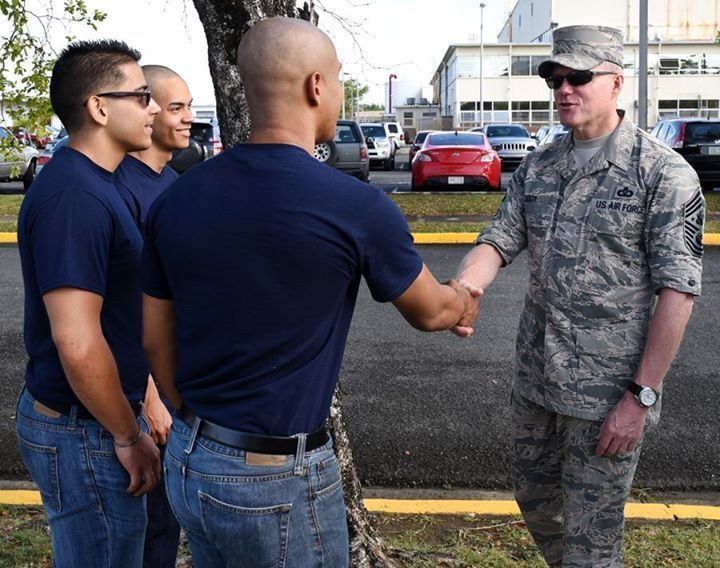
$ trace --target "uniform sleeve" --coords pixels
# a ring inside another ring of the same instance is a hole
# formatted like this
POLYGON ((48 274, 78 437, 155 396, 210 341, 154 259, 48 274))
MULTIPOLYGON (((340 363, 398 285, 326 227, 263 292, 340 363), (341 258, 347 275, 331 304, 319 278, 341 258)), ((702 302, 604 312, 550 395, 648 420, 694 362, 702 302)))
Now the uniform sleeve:
POLYGON ((514 259, 527 245, 527 230, 523 199, 525 175, 527 170, 528 158, 519 165, 512 177, 510 185, 507 190, 504 199, 494 217, 491 224, 476 240, 476 244, 489 244, 496 248, 506 264, 510 264, 514 259))
POLYGON ((655 188, 649 188, 650 196, 648 207, 645 231, 645 236, 651 273, 651 282, 656 292, 665 287, 694 295, 700 295, 701 285, 705 203, 696 173, 682 158, 673 156, 663 161, 655 188))
POLYGON ((373 298, 379 302, 393 301, 403 294, 415 280, 422 270, 423 261, 416 249, 406 221, 402 213, 394 202, 384 194, 378 194, 367 216, 361 246, 362 272, 373 298))
POLYGON ((150 210, 145 228, 143 252, 141 264, 141 287, 143 292, 148 295, 156 298, 168 300, 172 299, 172 295, 168 281, 157 248, 155 240, 156 236, 155 226, 159 202, 156 202, 150 210))
POLYGON ((108 258, 113 236, 113 222, 109 211, 97 198, 85 192, 68 190, 58 193, 39 206, 28 226, 28 242, 36 269, 38 289, 41 295, 61 287, 73 287, 93 292, 104 296, 106 291, 108 258))

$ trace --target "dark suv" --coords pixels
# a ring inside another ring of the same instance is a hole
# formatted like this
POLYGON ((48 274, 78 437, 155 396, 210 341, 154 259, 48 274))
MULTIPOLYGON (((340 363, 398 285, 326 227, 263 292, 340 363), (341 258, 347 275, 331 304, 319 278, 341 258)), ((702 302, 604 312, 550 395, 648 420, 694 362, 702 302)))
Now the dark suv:
POLYGON ((651 133, 660 140, 681 154, 697 173, 702 187, 704 191, 711 191, 716 187, 720 187, 720 120, 714 119, 689 119, 668 119, 659 121, 651 133))

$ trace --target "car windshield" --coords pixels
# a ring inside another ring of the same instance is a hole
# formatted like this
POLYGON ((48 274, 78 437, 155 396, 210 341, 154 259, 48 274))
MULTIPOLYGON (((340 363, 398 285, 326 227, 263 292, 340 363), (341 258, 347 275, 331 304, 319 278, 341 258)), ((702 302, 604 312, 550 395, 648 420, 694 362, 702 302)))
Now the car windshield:
POLYGON ((351 126, 347 125, 336 125, 336 132, 334 140, 335 143, 356 143, 360 142, 355 130, 351 126))
POLYGON ((213 128, 211 124, 205 123, 193 123, 191 126, 191 137, 198 142, 202 143, 211 141, 213 137, 213 128))
POLYGON ((685 129, 685 136, 684 138, 685 144, 710 143, 719 143, 720 139, 720 122, 709 122, 705 123, 701 122, 695 123, 687 123, 685 129))
POLYGON ((385 130, 382 126, 367 126, 361 126, 363 132, 366 138, 368 137, 377 138, 387 138, 385 130))
POLYGON ((431 134, 427 144, 435 146, 464 146, 485 145, 485 140, 484 135, 477 133, 445 133, 441 134, 431 134))
POLYGON ((414 144, 419 145, 420 145, 424 142, 427 137, 429 133, 430 132, 421 132, 416 135, 414 142, 414 144))
POLYGON ((517 137, 528 138, 529 136, 528 132, 522 126, 516 125, 501 125, 499 126, 490 126, 486 127, 486 132, 489 137, 517 137))
POLYGON ((388 128, 391 133, 398 133, 398 129, 397 125, 393 124, 387 124, 388 128))

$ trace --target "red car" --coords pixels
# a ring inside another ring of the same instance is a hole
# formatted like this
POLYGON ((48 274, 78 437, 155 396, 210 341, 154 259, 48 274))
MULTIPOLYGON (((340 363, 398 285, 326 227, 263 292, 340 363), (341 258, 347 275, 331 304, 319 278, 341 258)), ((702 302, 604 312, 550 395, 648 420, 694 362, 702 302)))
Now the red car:
POLYGON ((411 189, 415 191, 439 188, 460 189, 465 188, 483 190, 499 190, 501 186, 501 174, 500 159, 489 143, 484 134, 473 132, 431 132, 427 137, 422 147, 417 153, 412 163, 412 176, 411 189))

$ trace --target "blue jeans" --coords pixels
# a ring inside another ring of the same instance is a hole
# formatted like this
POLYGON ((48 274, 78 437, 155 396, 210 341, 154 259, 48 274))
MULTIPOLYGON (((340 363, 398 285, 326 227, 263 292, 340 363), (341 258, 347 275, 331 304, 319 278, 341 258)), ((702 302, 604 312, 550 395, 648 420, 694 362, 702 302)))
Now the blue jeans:
POLYGON ((95 420, 78 419, 76 407, 67 416, 45 411, 35 405, 35 399, 24 389, 18 401, 17 414, 17 432, 22 458, 32 478, 39 488, 51 531, 54 566, 73 568, 128 568, 141 566, 146 522, 145 499, 134 497, 126 492, 131 479, 116 457, 111 434, 95 420))
POLYGON ((309 452, 299 451, 299 456, 270 456, 263 454, 253 454, 212 441, 197 434, 199 419, 191 429, 182 419, 175 417, 164 459, 166 485, 171 505, 180 523, 186 531, 195 564, 203 568, 229 567, 256 568, 343 568, 349 565, 349 547, 341 478, 338 463, 329 440, 325 446, 309 452))
MULTIPOLYGON (((144 545, 143 568, 175 568, 180 536, 180 527, 168 502, 164 478, 161 478, 153 490, 147 493, 146 497, 147 503, 147 515, 148 519, 144 545)), ((165 451, 165 445, 159 446, 162 457, 165 451)))

